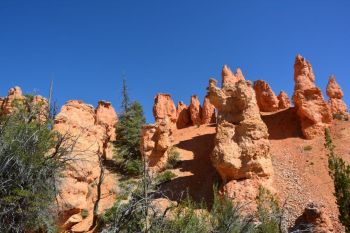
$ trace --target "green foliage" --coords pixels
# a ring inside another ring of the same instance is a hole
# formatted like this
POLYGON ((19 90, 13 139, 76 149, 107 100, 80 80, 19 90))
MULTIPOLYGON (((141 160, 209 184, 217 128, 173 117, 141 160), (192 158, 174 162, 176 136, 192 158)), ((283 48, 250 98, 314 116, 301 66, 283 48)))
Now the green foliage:
POLYGON ((312 150, 312 146, 310 145, 306 145, 308 146, 304 146, 303 150, 304 148, 304 151, 311 151, 312 150))
POLYGON ((344 121, 348 121, 349 119, 349 118, 348 114, 336 113, 334 114, 333 115, 333 119, 341 120, 344 121))
POLYGON ((350 232, 350 167, 343 159, 336 155, 334 150, 335 148, 332 141, 330 131, 328 128, 325 131, 325 146, 329 152, 328 156, 329 156, 328 160, 329 172, 334 182, 335 194, 338 207, 339 211, 339 219, 346 229, 346 232, 350 232))
POLYGON ((177 175, 172 172, 168 170, 166 171, 165 171, 159 174, 158 175, 155 179, 157 184, 161 184, 169 181, 176 177, 177 175))
POLYGON ((87 218, 89 214, 88 210, 87 209, 83 209, 81 212, 81 215, 83 219, 87 218))
POLYGON ((280 208, 278 203, 269 190, 266 189, 260 186, 258 195, 256 200, 257 202, 257 210, 256 215, 257 221, 258 219, 260 223, 257 227, 254 232, 259 233, 277 233, 281 232, 280 225, 281 227, 282 212, 281 208, 280 208))
POLYGON ((175 167, 179 162, 180 157, 180 153, 178 151, 176 147, 171 147, 169 150, 168 155, 167 162, 165 166, 166 169, 171 169, 175 167))
POLYGON ((58 183, 59 174, 64 165, 65 157, 67 150, 62 149, 63 138, 55 132, 50 130, 51 121, 47 118, 45 122, 39 119, 39 116, 46 116, 41 104, 34 104, 30 95, 26 99, 13 103, 15 111, 9 116, 2 116, 0 120, 0 232, 24 232, 28 230, 36 231, 55 232, 55 210, 54 201, 57 194, 56 190, 58 183))
POLYGON ((120 117, 118 122, 116 128, 117 139, 115 143, 116 149, 116 153, 115 158, 117 163, 118 163, 125 173, 132 175, 140 175, 142 168, 141 163, 140 140, 140 131, 143 124, 145 124, 145 120, 143 112, 142 107, 138 102, 133 102, 127 109, 120 117))

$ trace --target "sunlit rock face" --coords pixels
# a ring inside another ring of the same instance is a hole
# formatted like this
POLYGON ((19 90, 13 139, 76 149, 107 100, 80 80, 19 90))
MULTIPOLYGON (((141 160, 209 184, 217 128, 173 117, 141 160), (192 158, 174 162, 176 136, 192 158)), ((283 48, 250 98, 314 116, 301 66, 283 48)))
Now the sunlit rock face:
MULTIPOLYGON (((115 125, 117 121, 117 115, 109 102, 104 101, 100 101, 96 109, 92 106, 77 100, 71 100, 62 106, 60 113, 56 117, 54 123, 54 129, 67 137, 67 144, 75 144, 69 154, 72 159, 63 174, 61 185, 59 192, 58 201, 60 209, 60 223, 63 228, 72 232, 87 232, 92 223, 93 209, 97 194, 97 184, 100 174, 100 165, 99 158, 112 159, 113 151, 112 141, 115 140, 115 125), (82 210, 88 210, 88 218, 78 218, 82 210)), ((110 191, 116 186, 116 181, 113 175, 106 171, 102 186, 102 195, 107 198, 101 199, 99 207, 100 212, 107 208, 111 207, 114 201, 115 194, 110 191)))
POLYGON ((176 128, 177 120, 177 110, 173 101, 170 94, 169 94, 160 93, 155 96, 154 100, 153 113, 156 123, 162 122, 165 118, 168 118, 170 126, 173 128, 176 128))
POLYGON ((333 115, 338 114, 339 114, 343 115, 348 114, 348 109, 346 104, 343 100, 343 97, 344 95, 342 90, 338 83, 337 83, 335 78, 334 75, 331 75, 328 82, 326 91, 327 95, 329 98, 328 105, 333 115))
POLYGON ((281 91, 277 97, 279 101, 279 109, 286 109, 291 107, 290 99, 289 98, 286 92, 282 91, 281 91))
POLYGON ((177 107, 177 120, 176 125, 178 129, 180 129, 188 127, 192 125, 191 117, 189 109, 189 107, 181 101, 179 101, 177 107))
POLYGON ((200 104, 200 102, 197 95, 193 95, 192 97, 191 95, 191 100, 189 108, 191 119, 192 123, 195 125, 201 125, 202 121, 202 108, 200 104))
POLYGON ((300 55, 297 55, 294 66, 294 78, 295 84, 293 98, 294 105, 296 109, 301 123, 301 127, 303 134, 306 139, 311 139, 317 136, 323 135, 325 127, 328 127, 331 122, 332 118, 331 113, 324 99, 321 91, 315 84, 315 77, 310 63, 304 58, 300 55))
POLYGON ((257 103, 261 112, 274 112, 278 110, 279 108, 279 102, 277 97, 271 88, 268 83, 263 80, 257 80, 256 82, 255 80, 253 87, 254 87, 257 103))

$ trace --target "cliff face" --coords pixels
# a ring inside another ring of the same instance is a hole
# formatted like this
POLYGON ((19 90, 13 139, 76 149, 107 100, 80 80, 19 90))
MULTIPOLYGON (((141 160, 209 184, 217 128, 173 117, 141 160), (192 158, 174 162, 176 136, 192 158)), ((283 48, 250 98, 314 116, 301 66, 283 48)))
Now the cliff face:
POLYGON ((337 115, 345 115, 348 113, 348 109, 346 104, 343 100, 344 95, 342 90, 338 83, 336 81, 334 75, 331 75, 328 82, 326 91, 327 95, 329 98, 328 105, 330 109, 333 116, 337 115))
MULTIPOLYGON (((59 192, 58 201, 60 209, 60 223, 64 229, 74 232, 84 232, 88 230, 92 223, 93 211, 93 207, 97 197, 97 184, 100 174, 100 163, 101 159, 112 159, 113 150, 112 142, 115 138, 115 124, 117 121, 117 116, 113 108, 110 103, 104 101, 100 101, 96 109, 89 105, 77 100, 70 100, 61 109, 60 113, 56 116, 54 124, 54 129, 69 138, 68 143, 74 143, 74 147, 70 155, 72 159, 64 174, 59 192), (81 214, 83 210, 88 212, 88 217, 82 219, 81 214)), ((112 191, 116 186, 116 180, 107 170, 102 185, 102 195, 106 197, 100 200, 99 212, 112 206, 115 195, 112 191)))

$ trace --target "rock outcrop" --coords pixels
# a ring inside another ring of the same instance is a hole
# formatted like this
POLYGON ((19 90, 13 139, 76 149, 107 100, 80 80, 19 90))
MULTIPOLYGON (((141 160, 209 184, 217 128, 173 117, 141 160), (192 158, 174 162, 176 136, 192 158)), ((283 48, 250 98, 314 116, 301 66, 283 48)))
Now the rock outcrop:
POLYGON ((20 87, 16 86, 17 87, 10 88, 6 97, 2 99, 0 109, 1 114, 6 115, 10 114, 13 112, 14 108, 13 102, 16 100, 22 100, 25 98, 22 93, 22 91, 20 87))
POLYGON ((209 81, 208 96, 211 103, 215 106, 218 111, 218 123, 214 149, 211 158, 214 166, 218 171, 224 181, 238 180, 256 177, 268 177, 273 174, 269 150, 270 152, 270 145, 268 139, 268 131, 266 126, 260 116, 260 112, 256 100, 254 92, 249 81, 238 80, 234 83, 225 83, 221 89, 217 87, 217 81, 212 79, 209 81))
POLYGON ((279 108, 279 103, 278 99, 268 83, 263 80, 258 80, 254 82, 254 87, 257 103, 261 112, 274 112, 278 110, 279 108))
POLYGON ((155 118, 156 122, 160 122, 167 118, 170 120, 170 124, 172 128, 176 128, 177 118, 177 111, 174 103, 172 99, 170 94, 163 94, 161 93, 156 95, 154 99, 153 114, 155 118))
POLYGON ((201 122, 202 124, 206 124, 215 123, 216 122, 215 107, 211 104, 208 96, 205 96, 202 109, 201 115, 202 117, 201 122))
POLYGON ((337 114, 344 115, 348 114, 348 110, 347 106, 343 100, 343 96, 344 96, 343 92, 339 85, 336 81, 334 75, 331 75, 328 82, 326 91, 327 95, 329 98, 328 104, 332 114, 333 114, 333 116, 337 114))
POLYGON ((193 95, 192 97, 191 95, 191 101, 189 107, 190 114, 193 125, 201 125, 202 123, 202 119, 201 113, 202 115, 202 109, 200 103, 200 102, 197 95, 193 95))
POLYGON ((324 206, 313 203, 309 203, 306 207, 303 214, 296 220, 295 225, 292 230, 294 232, 298 232, 319 233, 328 233, 335 232, 331 221, 329 217, 325 212, 325 210, 324 206))
POLYGON ((295 84, 293 97, 293 101, 299 117, 301 123, 301 127, 303 134, 306 139, 311 139, 324 134, 324 128, 328 126, 331 122, 332 118, 330 111, 323 97, 321 90, 315 86, 315 77, 310 63, 300 55, 297 55, 294 66, 294 78, 295 84))
POLYGON ((240 80, 245 80, 245 79, 242 72, 240 68, 237 68, 237 69, 234 75, 230 68, 226 65, 224 65, 222 69, 222 87, 225 84, 232 84, 240 80))
MULTIPOLYGON (((67 144, 75 144, 70 154, 73 159, 66 168, 59 192, 58 200, 60 208, 60 225, 71 232, 86 232, 89 228, 92 222, 94 202, 96 201, 97 193, 96 182, 97 184, 100 174, 100 158, 111 158, 113 146, 110 141, 115 140, 114 126, 117 121, 117 116, 113 108, 110 103, 104 101, 100 101, 96 110, 92 106, 77 100, 73 100, 67 102, 61 109, 60 113, 56 116, 54 124, 54 129, 67 137, 67 144), (85 219, 79 217, 82 211, 87 211, 88 215, 85 219)), ((112 191, 116 184, 113 176, 107 170, 102 184, 102 195, 106 198, 100 199, 99 212, 109 207, 113 204, 115 195, 112 191)))
POLYGON ((182 101, 179 101, 177 107, 177 120, 176 124, 178 129, 180 129, 188 127, 192 125, 191 117, 189 109, 182 101))
POLYGON ((156 124, 144 125, 141 130, 141 150, 142 156, 144 156, 149 166, 149 169, 153 172, 158 172, 163 170, 168 158, 168 151, 172 145, 172 130, 168 118, 164 118, 161 122, 157 122, 156 124))
POLYGON ((278 103, 279 109, 285 109, 290 108, 291 105, 290 100, 286 92, 282 91, 281 91, 277 97, 278 101, 279 99, 279 105, 278 103))

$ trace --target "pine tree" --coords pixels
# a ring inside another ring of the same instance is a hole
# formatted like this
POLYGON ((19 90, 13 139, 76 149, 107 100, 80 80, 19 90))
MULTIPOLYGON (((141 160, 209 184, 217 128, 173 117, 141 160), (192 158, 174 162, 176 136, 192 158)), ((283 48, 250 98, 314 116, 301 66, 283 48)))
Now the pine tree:
POLYGON ((142 168, 140 146, 140 140, 141 128, 145 123, 145 119, 142 107, 139 103, 135 101, 129 104, 129 97, 127 91, 126 82, 127 81, 123 80, 123 97, 122 104, 124 111, 121 115, 118 122, 116 126, 116 130, 117 138, 115 144, 116 150, 116 154, 115 158, 117 162, 124 171, 130 174, 136 175, 141 173, 142 168))

